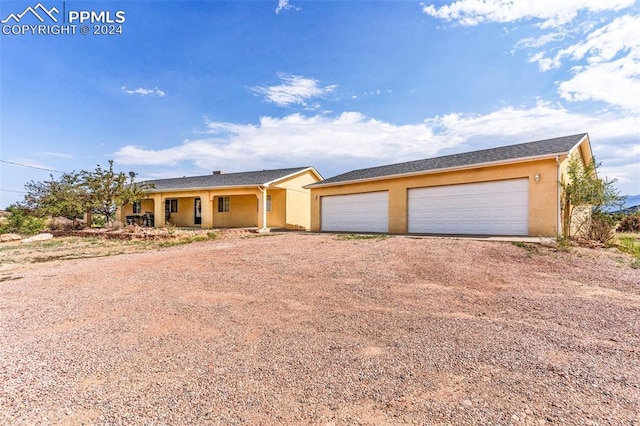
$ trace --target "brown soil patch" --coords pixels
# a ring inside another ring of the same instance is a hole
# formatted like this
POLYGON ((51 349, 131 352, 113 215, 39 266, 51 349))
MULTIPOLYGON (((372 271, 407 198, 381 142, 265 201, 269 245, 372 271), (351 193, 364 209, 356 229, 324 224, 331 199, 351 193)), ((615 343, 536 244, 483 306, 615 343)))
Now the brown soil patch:
POLYGON ((533 250, 502 242, 397 237, 359 240, 326 235, 287 233, 267 237, 241 234, 176 247, 137 246, 129 251, 102 243, 102 251, 71 240, 16 253, 2 247, 0 303, 0 424, 500 424, 639 424, 640 415, 640 270, 631 268, 630 258, 601 250, 561 252, 542 246, 533 250), (63 260, 53 255, 90 252, 93 257, 63 260), (35 256, 51 256, 45 263, 31 263, 35 256), (122 254, 97 257, 120 249, 122 254))

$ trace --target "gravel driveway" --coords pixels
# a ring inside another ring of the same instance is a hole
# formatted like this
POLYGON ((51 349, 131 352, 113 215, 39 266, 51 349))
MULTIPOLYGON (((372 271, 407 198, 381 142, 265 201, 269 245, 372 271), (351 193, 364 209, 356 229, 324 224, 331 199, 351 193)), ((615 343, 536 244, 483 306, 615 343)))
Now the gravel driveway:
POLYGON ((0 424, 321 424, 553 424, 640 425, 640 270, 630 268, 628 259, 605 251, 558 252, 548 247, 484 241, 398 237, 375 239, 340 239, 334 235, 290 234, 248 238, 239 236, 142 253, 18 266, 10 279, 0 282, 0 424))

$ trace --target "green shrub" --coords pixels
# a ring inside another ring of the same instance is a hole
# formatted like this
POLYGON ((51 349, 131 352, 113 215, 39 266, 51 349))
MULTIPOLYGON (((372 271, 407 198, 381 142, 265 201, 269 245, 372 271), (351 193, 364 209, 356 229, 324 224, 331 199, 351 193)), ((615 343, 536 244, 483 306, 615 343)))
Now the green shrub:
POLYGON ((106 217, 103 215, 92 215, 91 220, 91 225, 89 226, 94 227, 101 228, 105 227, 106 221, 106 217))
POLYGON ((16 233, 22 235, 34 235, 42 231, 45 227, 45 220, 34 216, 30 214, 26 211, 11 205, 7 210, 11 213, 10 215, 0 228, 0 233, 16 233))

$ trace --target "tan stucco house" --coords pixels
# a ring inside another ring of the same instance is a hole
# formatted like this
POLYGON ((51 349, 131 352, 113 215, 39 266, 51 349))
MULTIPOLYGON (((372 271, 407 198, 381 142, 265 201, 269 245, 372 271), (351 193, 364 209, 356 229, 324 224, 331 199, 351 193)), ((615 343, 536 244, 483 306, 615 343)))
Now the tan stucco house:
POLYGON ((562 233, 562 192, 559 182, 566 179, 566 169, 569 157, 578 154, 586 165, 593 159, 588 135, 584 133, 575 135, 489 149, 351 171, 307 186, 311 189, 311 230, 333 232, 372 232, 402 234, 445 234, 543 236, 556 236, 562 233))
POLYGON ((153 185, 148 198, 140 202, 123 206, 118 213, 118 219, 124 223, 134 222, 150 226, 161 227, 169 223, 181 227, 220 228, 235 228, 256 227, 260 229, 272 228, 303 229, 310 229, 310 190, 304 186, 320 181, 323 177, 312 167, 293 168, 232 173, 213 172, 209 175, 153 180, 140 182, 153 185))

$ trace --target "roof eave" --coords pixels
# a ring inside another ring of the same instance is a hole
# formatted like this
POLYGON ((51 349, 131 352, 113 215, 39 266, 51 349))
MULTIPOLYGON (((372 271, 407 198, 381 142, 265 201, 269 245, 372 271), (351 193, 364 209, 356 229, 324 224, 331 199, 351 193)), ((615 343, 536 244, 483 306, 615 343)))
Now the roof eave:
MULTIPOLYGON (((578 149, 580 145, 584 142, 585 139, 588 139, 588 133, 585 133, 581 139, 569 150, 567 154, 570 155, 577 149, 578 149)), ((593 153, 591 149, 590 144, 589 146, 591 155, 593 156, 593 153)))
POLYGON ((300 174, 307 171, 310 171, 315 174, 317 178, 321 180, 323 179, 321 175, 317 171, 314 167, 306 167, 308 168, 301 169, 295 172, 264 183, 264 184, 260 185, 263 186, 267 187, 278 182, 292 177, 300 174))
POLYGON ((427 170, 405 173, 393 174, 369 178, 357 179, 326 183, 321 182, 307 185, 310 189, 324 187, 337 186, 347 184, 358 183, 391 179, 414 176, 447 172, 485 167, 489 167, 499 165, 511 164, 549 159, 555 159, 557 156, 569 154, 566 152, 560 152, 558 153, 547 154, 536 156, 522 157, 509 160, 503 160, 490 162, 478 163, 462 166, 458 166, 427 170))
POLYGON ((214 186, 197 187, 177 188, 155 189, 146 192, 153 193, 175 192, 190 191, 213 190, 229 189, 246 188, 256 188, 265 185, 263 184, 252 184, 248 185, 236 185, 214 186))

